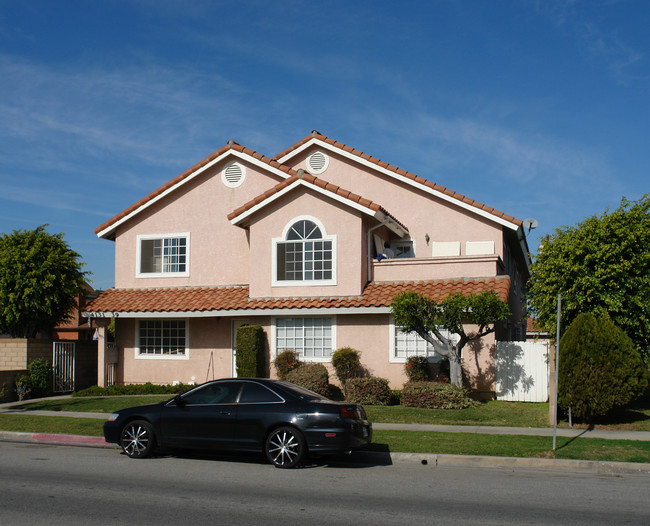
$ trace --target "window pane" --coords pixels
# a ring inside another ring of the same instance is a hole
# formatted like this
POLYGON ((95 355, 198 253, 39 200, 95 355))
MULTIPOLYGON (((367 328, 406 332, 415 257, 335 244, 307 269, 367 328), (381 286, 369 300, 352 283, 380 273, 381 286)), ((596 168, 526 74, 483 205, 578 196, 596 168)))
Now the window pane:
POLYGON ((185 332, 185 321, 173 320, 168 321, 164 320, 141 320, 139 323, 139 353, 150 355, 185 355, 185 347, 186 343, 185 332))
POLYGON ((302 357, 329 357, 332 351, 331 324, 331 318, 278 318, 276 321, 276 348, 278 353, 287 349, 297 351, 302 357))

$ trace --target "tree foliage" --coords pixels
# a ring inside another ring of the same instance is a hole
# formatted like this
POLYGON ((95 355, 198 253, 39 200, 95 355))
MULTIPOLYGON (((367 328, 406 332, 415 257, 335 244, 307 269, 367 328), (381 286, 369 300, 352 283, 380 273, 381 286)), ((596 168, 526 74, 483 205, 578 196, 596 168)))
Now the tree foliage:
POLYGON ((558 229, 543 241, 531 267, 531 276, 528 287, 528 298, 532 313, 537 317, 539 324, 555 336, 557 321, 557 294, 562 293, 562 327, 566 327, 582 312, 592 312, 598 315, 607 313, 614 323, 626 332, 645 355, 647 361, 650 348, 650 311, 647 306, 650 295, 650 193, 638 201, 632 202, 623 199, 618 209, 588 218, 576 226, 558 229))
POLYGON ((438 303, 426 296, 412 291, 406 291, 396 295, 391 304, 396 326, 400 326, 405 333, 414 332, 431 344, 439 354, 449 359, 450 367, 450 382, 457 387, 462 387, 461 353, 463 348, 468 342, 479 339, 495 331, 497 322, 506 320, 510 315, 510 310, 507 304, 499 299, 495 291, 485 291, 479 294, 464 295, 459 293, 451 294, 438 303), (459 340, 455 344, 453 339, 445 337, 441 332, 442 328, 458 336, 459 340), (477 332, 466 332, 465 324, 472 324, 478 327, 477 332))
POLYGON ((51 330, 58 324, 68 319, 76 305, 76 295, 81 292, 87 272, 81 270, 83 265, 79 254, 72 250, 63 239, 63 234, 48 234, 45 230, 45 226, 40 226, 33 230, 17 230, 10 234, 0 234, 0 333, 7 333, 14 337, 34 337, 38 332, 51 330))
POLYGON ((604 415, 611 410, 626 405, 641 395, 647 384, 646 371, 640 353, 630 338, 605 315, 597 317, 589 313, 580 313, 564 333, 560 341, 558 396, 558 406, 565 408, 571 407, 572 415, 590 422, 594 417, 604 415))

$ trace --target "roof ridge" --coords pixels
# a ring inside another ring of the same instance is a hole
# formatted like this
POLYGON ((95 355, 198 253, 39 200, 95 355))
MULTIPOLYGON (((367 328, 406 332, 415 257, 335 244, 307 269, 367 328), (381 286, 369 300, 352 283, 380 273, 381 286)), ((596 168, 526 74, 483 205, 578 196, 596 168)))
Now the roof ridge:
POLYGON ((369 162, 434 190, 449 196, 459 201, 484 211, 511 223, 521 226, 523 222, 515 217, 495 209, 485 204, 417 175, 402 169, 340 142, 330 138, 313 129, 311 134, 302 139, 282 152, 273 157, 274 161, 280 159, 312 140, 317 139, 327 143, 348 153, 361 158, 369 162))

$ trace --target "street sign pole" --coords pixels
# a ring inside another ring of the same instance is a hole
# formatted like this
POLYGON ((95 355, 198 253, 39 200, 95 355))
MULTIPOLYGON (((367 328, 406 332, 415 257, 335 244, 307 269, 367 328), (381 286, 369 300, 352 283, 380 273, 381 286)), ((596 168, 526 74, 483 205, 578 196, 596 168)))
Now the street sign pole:
POLYGON ((559 359, 560 337, 560 327, 561 305, 561 293, 558 293, 557 319, 556 332, 556 344, 555 367, 554 409, 554 419, 553 442, 553 451, 557 450, 556 449, 557 424, 558 404, 558 399, 559 359))

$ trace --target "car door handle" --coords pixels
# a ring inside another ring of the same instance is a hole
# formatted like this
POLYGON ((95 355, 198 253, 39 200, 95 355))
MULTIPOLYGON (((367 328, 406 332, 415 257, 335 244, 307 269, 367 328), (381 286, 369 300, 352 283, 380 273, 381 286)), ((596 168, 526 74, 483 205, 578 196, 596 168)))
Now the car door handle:
POLYGON ((220 414, 223 415, 229 416, 232 413, 228 411, 221 411, 220 414))

